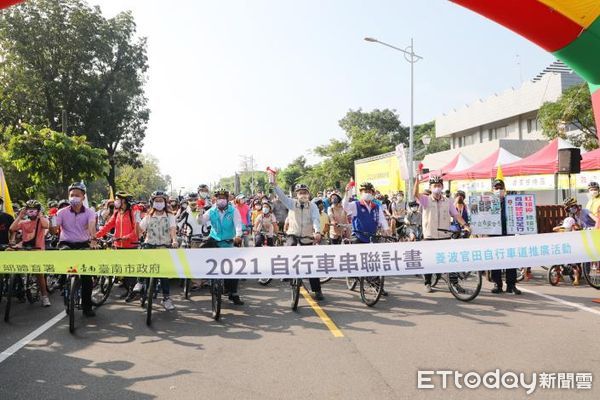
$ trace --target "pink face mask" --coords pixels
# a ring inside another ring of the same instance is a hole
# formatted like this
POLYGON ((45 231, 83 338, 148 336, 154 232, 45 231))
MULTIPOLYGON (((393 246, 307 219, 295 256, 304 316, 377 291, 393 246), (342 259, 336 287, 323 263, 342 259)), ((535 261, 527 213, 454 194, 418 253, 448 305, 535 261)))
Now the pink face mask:
POLYGON ((26 211, 26 215, 29 217, 34 218, 38 216, 38 210, 32 209, 26 211))

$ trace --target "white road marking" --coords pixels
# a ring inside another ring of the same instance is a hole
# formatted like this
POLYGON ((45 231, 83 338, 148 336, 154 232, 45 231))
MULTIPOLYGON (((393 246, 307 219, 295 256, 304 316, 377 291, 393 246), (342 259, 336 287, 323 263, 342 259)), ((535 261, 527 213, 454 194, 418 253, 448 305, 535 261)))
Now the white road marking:
POLYGON ((565 305, 598 315, 600 315, 600 310, 595 309, 571 302, 549 295, 541 293, 528 289, 523 288, 521 284, 520 289, 524 292, 534 294, 539 296, 559 303, 565 305))
POLYGON ((57 323, 66 316, 65 310, 57 315, 29 334, 5 350, 0 354, 0 363, 4 362, 8 358, 14 354, 19 350, 28 344, 57 323))

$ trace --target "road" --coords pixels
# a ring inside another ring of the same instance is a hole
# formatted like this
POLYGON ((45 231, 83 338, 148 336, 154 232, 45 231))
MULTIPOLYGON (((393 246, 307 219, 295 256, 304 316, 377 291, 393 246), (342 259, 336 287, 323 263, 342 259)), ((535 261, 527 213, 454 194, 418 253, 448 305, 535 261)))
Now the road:
POLYGON ((426 294, 421 281, 414 277, 390 278, 385 285, 390 294, 371 309, 360 303, 358 293, 348 291, 341 279, 325 284, 321 317, 302 297, 298 313, 289 310, 289 289, 277 280, 265 289, 252 280, 242 283, 242 295, 247 304, 238 308, 225 301, 221 322, 210 319, 210 300, 204 288, 189 300, 173 295, 177 310, 170 313, 156 307, 152 328, 146 327, 142 308, 117 300, 118 289, 94 319, 77 318, 78 327, 75 335, 68 334, 68 320, 62 317, 61 298, 54 294, 52 307, 43 310, 39 305, 17 304, 10 324, 0 323, 0 399, 190 399, 213 398, 262 399, 399 399, 441 398, 482 399, 531 398, 535 399, 600 398, 600 382, 594 381, 591 389, 536 389, 530 397, 523 389, 456 388, 450 378, 447 389, 441 389, 441 375, 433 376, 434 389, 417 389, 418 371, 475 371, 482 375, 490 371, 524 373, 528 383, 533 373, 592 373, 595 380, 600 378, 600 341, 594 337, 600 325, 600 304, 592 302, 600 293, 587 286, 574 287, 568 284, 552 287, 546 282, 544 270, 534 270, 534 279, 521 285, 523 296, 490 294, 491 284, 486 281, 480 296, 472 303, 458 303, 443 286, 434 293, 426 294))

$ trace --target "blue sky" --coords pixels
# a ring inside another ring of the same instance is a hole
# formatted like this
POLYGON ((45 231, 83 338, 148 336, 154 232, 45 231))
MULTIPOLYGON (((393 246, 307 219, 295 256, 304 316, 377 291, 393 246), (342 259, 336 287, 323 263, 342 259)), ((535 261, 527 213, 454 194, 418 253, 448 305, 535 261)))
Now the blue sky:
POLYGON ((281 167, 316 146, 343 135, 336 122, 350 109, 394 108, 399 112, 402 122, 408 125, 410 114, 410 94, 409 65, 399 52, 362 40, 367 35, 404 48, 414 36, 416 52, 425 58, 416 65, 415 119, 417 123, 429 121, 449 110, 515 86, 532 77, 553 61, 551 55, 501 26, 446 0, 227 0, 218 1, 198 0, 160 1, 156 0, 91 0, 109 16, 126 9, 134 11, 140 34, 148 37, 150 70, 147 91, 152 112, 144 151, 158 157, 163 173, 173 176, 176 188, 183 186, 190 188, 231 175, 239 168, 241 154, 253 154, 260 170, 269 165, 281 167))

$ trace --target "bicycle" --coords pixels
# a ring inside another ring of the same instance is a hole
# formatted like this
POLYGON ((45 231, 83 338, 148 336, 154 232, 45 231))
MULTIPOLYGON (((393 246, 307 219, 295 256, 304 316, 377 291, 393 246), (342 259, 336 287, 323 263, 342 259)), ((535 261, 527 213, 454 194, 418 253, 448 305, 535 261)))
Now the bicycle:
MULTIPOLYGON (((302 278, 290 278, 291 296, 291 308, 293 311, 297 311, 299 301, 300 293, 301 288, 304 287, 302 278)), ((297 243, 296 246, 301 246, 301 240, 309 240, 314 241, 314 238, 311 236, 285 235, 288 237, 293 237, 297 243)))
POLYGON ((588 284, 595 289, 600 290, 600 262, 594 261, 596 262, 587 262, 581 264, 581 270, 584 277, 588 284))
POLYGON ((567 264, 563 265, 557 265, 553 266, 549 269, 547 273, 547 277, 549 282, 552 286, 557 286, 560 282, 564 276, 569 276, 571 282, 575 282, 575 274, 581 276, 581 267, 575 264, 567 264))
MULTIPOLYGON (((471 301, 479 295, 482 285, 482 273, 479 271, 465 271, 463 272, 455 272, 440 274, 433 274, 431 287, 434 287, 439 281, 441 279, 447 283, 449 291, 457 300, 467 302, 471 301)), ((452 234, 451 235, 451 240, 462 239, 467 239, 470 235, 469 231, 458 228, 453 229, 438 229, 438 231, 452 234)))
MULTIPOLYGON (((384 276, 367 276, 363 277, 346 277, 346 284, 349 290, 353 291, 358 284, 362 302, 369 307, 375 306, 380 299, 382 295, 387 295, 384 288, 385 278, 384 276)), ((369 237, 369 243, 397 243, 397 238, 390 236, 380 235, 367 232, 357 231, 353 231, 361 235, 369 237)), ((351 244, 350 240, 346 239, 347 240, 342 242, 345 244, 351 244)))

